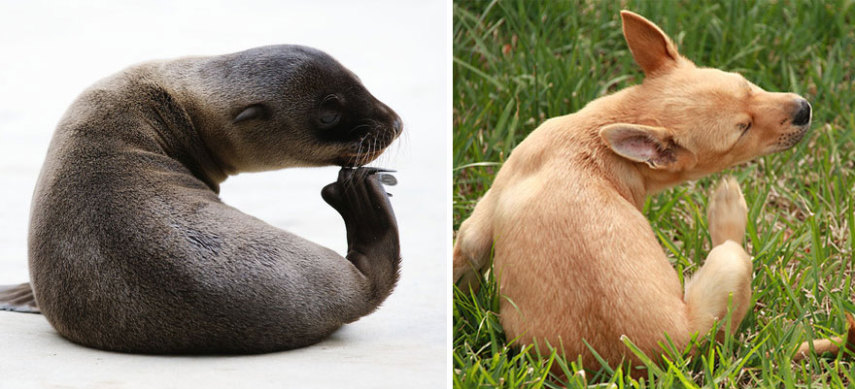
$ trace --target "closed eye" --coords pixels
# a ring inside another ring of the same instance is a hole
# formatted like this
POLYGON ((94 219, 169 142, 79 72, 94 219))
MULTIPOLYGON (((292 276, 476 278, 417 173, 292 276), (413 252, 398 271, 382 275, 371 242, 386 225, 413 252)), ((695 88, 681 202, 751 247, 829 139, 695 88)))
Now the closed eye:
POLYGON ((748 122, 744 123, 738 124, 742 132, 740 136, 744 136, 751 128, 752 127, 752 123, 751 122, 748 122))
POLYGON ((319 120, 320 124, 326 127, 331 127, 338 123, 341 116, 339 112, 331 110, 326 110, 321 112, 319 116, 319 120))
POLYGON ((318 125, 323 129, 328 129, 334 127, 338 124, 342 117, 341 108, 342 110, 342 100, 336 95, 332 94, 327 96, 321 101, 317 117, 318 125))

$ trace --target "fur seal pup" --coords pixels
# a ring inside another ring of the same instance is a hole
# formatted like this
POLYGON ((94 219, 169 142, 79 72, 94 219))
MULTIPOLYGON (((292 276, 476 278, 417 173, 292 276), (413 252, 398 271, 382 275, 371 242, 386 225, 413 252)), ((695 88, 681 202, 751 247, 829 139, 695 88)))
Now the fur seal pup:
POLYGON ((54 135, 34 193, 29 234, 29 261, 32 291, 25 285, 2 291, 7 309, 34 310, 36 305, 62 337, 83 345, 113 351, 144 353, 260 353, 295 348, 316 343, 341 326, 373 311, 391 292, 397 280, 400 254, 396 221, 377 168, 358 167, 376 158, 402 131, 401 118, 367 91, 358 78, 326 53, 307 47, 280 44, 226 55, 151 62, 134 66, 96 83, 78 97, 61 120, 54 135), (348 251, 345 259, 331 250, 274 227, 225 204, 218 197, 219 184, 231 173, 319 165, 342 165, 337 181, 322 189, 322 198, 339 212, 346 224, 348 251))

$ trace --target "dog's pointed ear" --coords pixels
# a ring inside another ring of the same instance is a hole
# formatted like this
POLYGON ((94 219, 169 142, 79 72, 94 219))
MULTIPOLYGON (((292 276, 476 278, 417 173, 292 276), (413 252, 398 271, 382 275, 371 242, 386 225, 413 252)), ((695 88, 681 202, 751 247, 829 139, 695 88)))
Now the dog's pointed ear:
POLYGON ((641 16, 632 12, 624 10, 621 13, 623 28, 623 33, 636 63, 640 66, 647 77, 651 77, 677 66, 683 59, 678 52, 676 47, 670 39, 658 26, 641 16))
POLYGON ((599 134, 608 147, 618 155, 631 161, 645 163, 653 169, 664 169, 673 170, 677 168, 681 155, 690 154, 674 142, 670 132, 667 128, 624 123, 617 123, 604 126, 600 129, 599 134))

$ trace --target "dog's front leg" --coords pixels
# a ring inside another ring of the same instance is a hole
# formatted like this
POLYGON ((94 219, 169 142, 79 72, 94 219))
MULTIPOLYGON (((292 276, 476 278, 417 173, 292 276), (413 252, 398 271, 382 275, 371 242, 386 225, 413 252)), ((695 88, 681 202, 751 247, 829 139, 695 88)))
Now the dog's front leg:
POLYGON ((709 227, 713 246, 703 266, 686 282, 684 298, 687 304, 690 329, 692 333, 697 332, 702 335, 709 331, 715 321, 726 318, 729 303, 732 308, 730 331, 735 331, 749 309, 751 298, 752 263, 750 256, 742 246, 747 220, 747 207, 743 196, 735 179, 728 177, 723 180, 715 191, 711 199, 708 212, 709 227))
POLYGON ((493 245, 492 215, 495 201, 495 196, 491 190, 479 201, 470 217, 462 223, 459 229, 453 251, 453 282, 459 282, 459 287, 465 291, 470 288, 476 292, 480 286, 478 275, 488 263, 493 245))

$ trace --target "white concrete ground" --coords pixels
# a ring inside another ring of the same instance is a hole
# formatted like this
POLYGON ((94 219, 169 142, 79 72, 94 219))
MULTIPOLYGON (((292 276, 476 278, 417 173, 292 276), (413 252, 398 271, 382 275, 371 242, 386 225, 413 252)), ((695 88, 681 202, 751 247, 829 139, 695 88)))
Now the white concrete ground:
MULTIPOLYGON (((214 0, 185 2, 159 1, 126 3, 121 1, 23 2, 0 0, 0 239, 0 285, 27 281, 26 238, 30 197, 55 124, 77 94, 98 79, 139 61, 188 55, 220 54, 268 44, 299 43, 326 50, 357 74, 372 93, 397 111, 405 122, 405 135, 375 165, 397 169, 398 186, 390 188, 400 227, 403 259, 402 277, 396 291, 377 312, 343 328, 326 341, 306 349, 256 356, 161 357, 115 354, 76 346, 59 337, 42 316, 0 312, 0 388, 122 388, 265 387, 439 388, 447 385, 446 292, 448 239, 447 212, 447 146, 448 116, 446 40, 449 29, 445 1, 220 1, 214 0)), ((343 253, 346 245, 343 225, 338 215, 319 198, 320 187, 335 179, 336 168, 317 168, 241 175, 227 179, 221 190, 223 200, 245 212, 343 253)))

